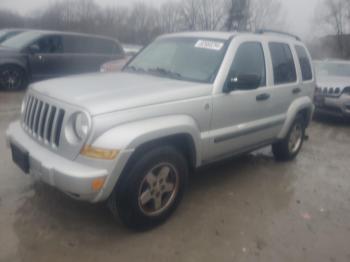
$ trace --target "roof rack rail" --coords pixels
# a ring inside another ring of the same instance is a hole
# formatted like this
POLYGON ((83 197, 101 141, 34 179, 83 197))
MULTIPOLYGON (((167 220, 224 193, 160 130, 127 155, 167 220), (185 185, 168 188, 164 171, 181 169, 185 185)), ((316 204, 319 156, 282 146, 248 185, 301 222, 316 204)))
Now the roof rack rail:
POLYGON ((301 39, 297 36, 286 32, 274 30, 262 29, 260 29, 256 31, 256 33, 261 34, 270 33, 284 35, 294 38, 299 41, 301 41, 301 39))

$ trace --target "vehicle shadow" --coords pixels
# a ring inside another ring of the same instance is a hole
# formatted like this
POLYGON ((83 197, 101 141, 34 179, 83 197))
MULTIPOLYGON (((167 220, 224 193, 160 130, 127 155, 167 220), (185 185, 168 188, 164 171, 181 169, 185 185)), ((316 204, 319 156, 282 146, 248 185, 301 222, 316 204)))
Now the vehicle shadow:
POLYGON ((334 116, 323 114, 315 114, 313 119, 315 122, 325 124, 330 126, 349 127, 350 125, 350 118, 347 118, 334 116))

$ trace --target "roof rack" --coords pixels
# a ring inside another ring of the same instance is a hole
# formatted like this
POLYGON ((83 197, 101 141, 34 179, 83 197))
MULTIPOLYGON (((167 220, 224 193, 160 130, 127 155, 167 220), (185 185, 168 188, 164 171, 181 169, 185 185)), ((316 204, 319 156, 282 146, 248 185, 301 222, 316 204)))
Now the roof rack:
POLYGON ((286 32, 274 30, 262 29, 260 29, 256 31, 257 34, 261 34, 270 33, 284 35, 294 38, 299 41, 301 41, 301 39, 297 36, 286 32))

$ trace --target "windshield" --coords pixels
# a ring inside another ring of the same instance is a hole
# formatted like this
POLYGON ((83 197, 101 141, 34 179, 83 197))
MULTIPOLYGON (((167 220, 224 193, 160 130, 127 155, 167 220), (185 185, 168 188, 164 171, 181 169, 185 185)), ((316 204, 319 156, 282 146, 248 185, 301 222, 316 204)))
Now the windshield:
POLYGON ((8 33, 8 31, 4 30, 0 30, 0 42, 1 40, 1 39, 5 37, 8 33))
POLYGON ((348 64, 344 63, 326 62, 316 62, 315 65, 317 74, 321 76, 331 76, 346 77, 350 77, 350 63, 348 64))
POLYGON ((21 49, 27 46, 37 39, 41 34, 42 33, 36 32, 25 32, 13 37, 12 37, 1 43, 1 45, 9 48, 20 49, 21 49))
POLYGON ((20 31, 12 31, 2 30, 4 31, 0 31, 0 43, 1 43, 12 37, 13 37, 21 33, 20 31))
POLYGON ((224 57, 226 49, 225 41, 221 40, 213 40, 193 38, 168 38, 155 41, 141 52, 125 69, 127 71, 150 74, 154 74, 163 77, 173 78, 181 80, 209 83, 213 82, 224 57))

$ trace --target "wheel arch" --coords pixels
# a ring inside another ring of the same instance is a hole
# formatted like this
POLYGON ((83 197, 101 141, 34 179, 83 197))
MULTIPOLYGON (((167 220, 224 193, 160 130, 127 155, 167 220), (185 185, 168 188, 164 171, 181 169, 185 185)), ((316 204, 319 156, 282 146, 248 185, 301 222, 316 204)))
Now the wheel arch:
POLYGON ((28 77, 29 72, 28 69, 25 64, 22 63, 18 61, 14 60, 4 60, 6 61, 2 61, 1 65, 0 63, 0 68, 8 66, 14 66, 19 68, 24 71, 28 78, 29 76, 28 77))
POLYGON ((308 127, 311 121, 314 109, 313 103, 311 99, 308 97, 303 97, 294 101, 289 108, 287 114, 286 120, 278 136, 278 139, 282 139, 286 137, 290 128, 292 125, 295 119, 299 114, 303 117, 305 128, 308 127))

